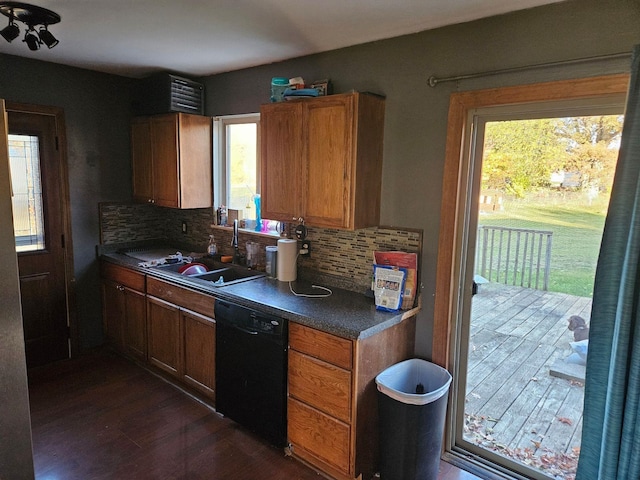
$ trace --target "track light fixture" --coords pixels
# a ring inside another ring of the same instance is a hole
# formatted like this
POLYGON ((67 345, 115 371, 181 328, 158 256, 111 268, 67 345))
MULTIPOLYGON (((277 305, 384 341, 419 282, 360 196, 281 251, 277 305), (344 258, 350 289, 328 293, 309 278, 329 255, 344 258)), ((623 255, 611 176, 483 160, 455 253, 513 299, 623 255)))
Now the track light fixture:
POLYGON ((8 42, 10 42, 19 36, 20 31, 18 27, 11 19, 9 25, 0 31, 0 35, 8 42))
POLYGON ((37 34, 34 29, 30 27, 26 33, 23 41, 27 43, 28 48, 33 51, 39 50, 41 42, 37 34))
POLYGON ((61 19, 59 15, 45 8, 18 2, 6 2, 0 1, 0 12, 9 18, 9 25, 0 31, 0 35, 8 42, 11 42, 19 36, 20 30, 15 21, 23 22, 27 27, 23 41, 25 42, 30 50, 34 51, 38 50, 43 43, 50 49, 57 45, 59 42, 52 33, 48 30, 48 26, 59 23, 61 19), (36 26, 41 26, 37 32, 36 26))
POLYGON ((59 42, 53 35, 51 32, 49 32, 46 26, 40 28, 39 33, 40 40, 50 49, 57 45, 59 42))

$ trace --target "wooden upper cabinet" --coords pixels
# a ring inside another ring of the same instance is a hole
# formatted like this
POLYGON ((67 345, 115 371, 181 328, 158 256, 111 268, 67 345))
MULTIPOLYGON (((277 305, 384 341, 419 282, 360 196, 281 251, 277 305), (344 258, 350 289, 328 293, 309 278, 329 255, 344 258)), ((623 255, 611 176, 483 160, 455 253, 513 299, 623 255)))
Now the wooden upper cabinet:
POLYGON ((133 197, 134 201, 139 202, 149 202, 154 196, 153 192, 151 138, 151 124, 147 117, 136 118, 132 121, 131 130, 132 166, 132 175, 133 197))
POLYGON ((179 154, 180 135, 178 131, 178 115, 163 115, 151 118, 152 173, 154 190, 154 203, 159 206, 170 207, 180 207, 179 169, 182 162, 189 164, 193 159, 182 159, 179 154))
POLYGON ((302 211, 301 183, 302 171, 302 104, 297 101, 287 103, 275 103, 262 106, 260 122, 261 128, 261 215, 265 218, 290 222, 295 214, 302 211))
POLYGON ((350 93, 282 103, 265 104, 261 108, 261 174, 262 214, 264 218, 288 221, 302 217, 308 225, 332 228, 355 229, 379 225, 383 145, 384 98, 370 94, 350 93))
POLYGON ((131 136, 132 141, 133 195, 134 201, 155 204, 161 206, 177 208, 204 208, 213 206, 212 175, 212 121, 210 117, 180 113, 166 114, 135 118, 132 123, 131 136))

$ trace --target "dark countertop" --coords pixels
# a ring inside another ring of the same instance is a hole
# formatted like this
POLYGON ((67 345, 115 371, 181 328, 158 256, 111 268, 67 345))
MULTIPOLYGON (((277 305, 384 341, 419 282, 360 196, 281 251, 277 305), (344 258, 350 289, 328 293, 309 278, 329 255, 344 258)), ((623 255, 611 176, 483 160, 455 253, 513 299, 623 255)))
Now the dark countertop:
MULTIPOLYGON (((407 311, 387 312, 376 310, 373 298, 346 290, 331 287, 332 294, 324 298, 310 298, 296 295, 290 291, 289 282, 282 282, 272 278, 265 277, 219 287, 211 286, 205 282, 176 274, 163 272, 153 268, 138 267, 139 260, 123 254, 115 253, 107 253, 100 256, 104 260, 139 271, 151 276, 232 302, 273 314, 322 331, 350 339, 362 339, 373 335, 417 314, 419 307, 407 311)), ((311 283, 303 281, 290 282, 292 289, 297 293, 317 295, 326 293, 321 289, 313 288, 311 283)))

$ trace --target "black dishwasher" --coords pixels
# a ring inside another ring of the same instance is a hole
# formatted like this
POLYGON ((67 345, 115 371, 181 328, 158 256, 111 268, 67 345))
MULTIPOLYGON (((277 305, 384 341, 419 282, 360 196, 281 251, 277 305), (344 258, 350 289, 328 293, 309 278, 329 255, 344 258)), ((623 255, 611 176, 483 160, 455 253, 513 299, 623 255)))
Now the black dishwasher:
POLYGON ((216 322, 216 410, 261 436, 274 445, 281 447, 286 446, 286 391, 288 332, 286 320, 222 300, 216 300, 214 309, 216 322))

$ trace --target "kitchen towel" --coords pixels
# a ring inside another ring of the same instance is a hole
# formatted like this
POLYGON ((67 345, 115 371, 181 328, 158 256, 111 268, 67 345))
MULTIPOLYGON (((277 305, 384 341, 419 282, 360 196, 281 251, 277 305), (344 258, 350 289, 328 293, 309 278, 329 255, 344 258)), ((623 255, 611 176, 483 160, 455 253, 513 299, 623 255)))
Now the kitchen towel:
POLYGON ((279 281, 295 281, 297 277, 297 254, 298 256, 297 240, 291 239, 279 239, 277 243, 278 248, 277 259, 277 277, 279 281))

